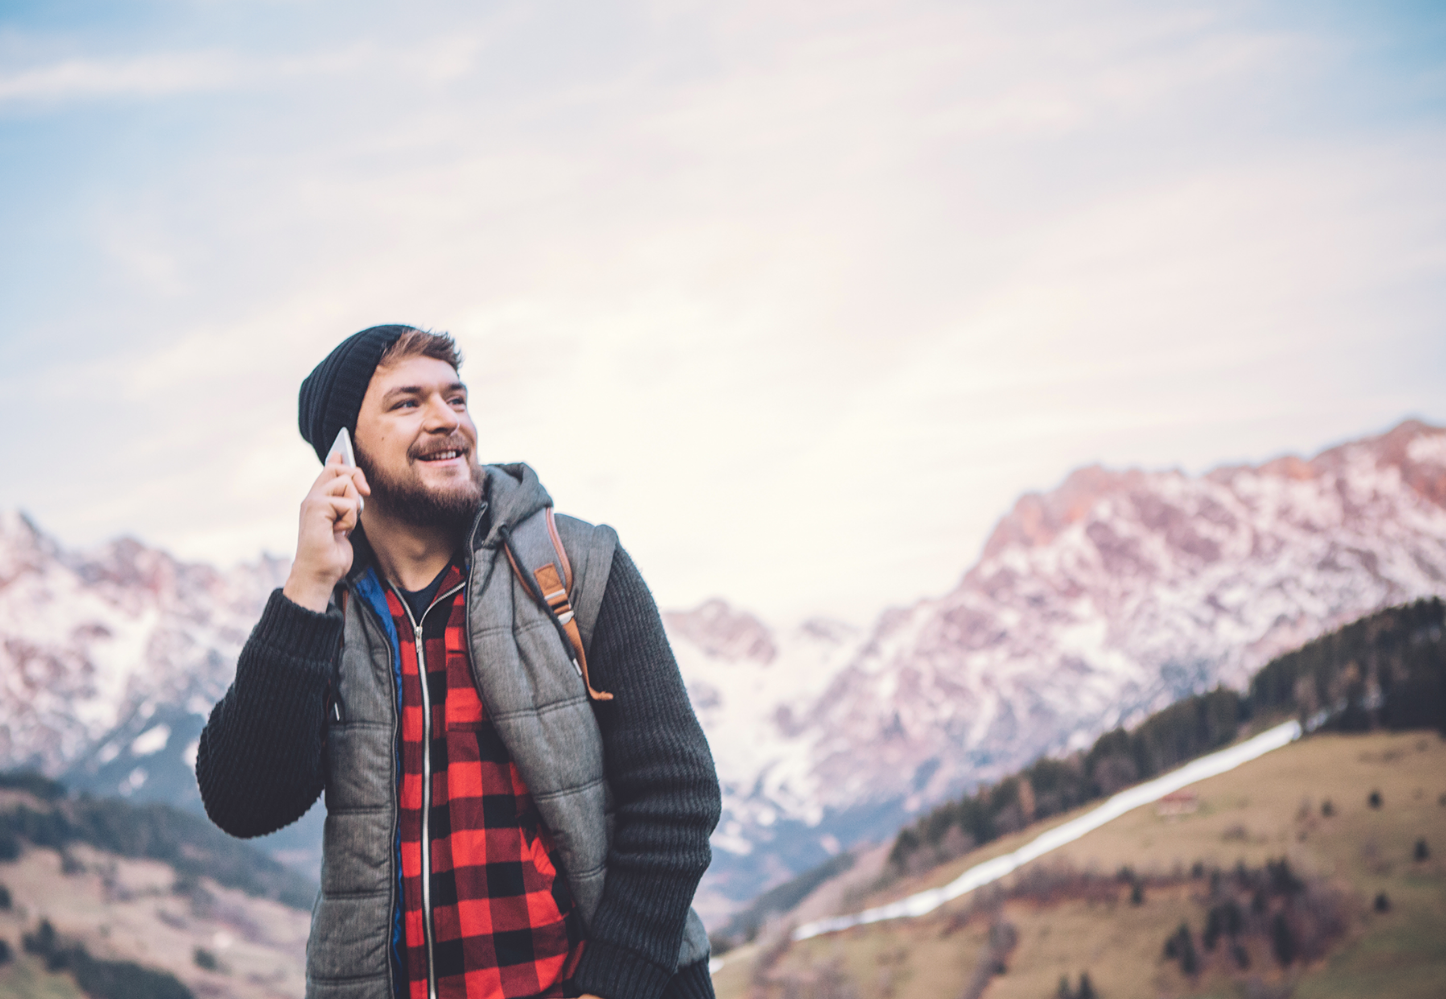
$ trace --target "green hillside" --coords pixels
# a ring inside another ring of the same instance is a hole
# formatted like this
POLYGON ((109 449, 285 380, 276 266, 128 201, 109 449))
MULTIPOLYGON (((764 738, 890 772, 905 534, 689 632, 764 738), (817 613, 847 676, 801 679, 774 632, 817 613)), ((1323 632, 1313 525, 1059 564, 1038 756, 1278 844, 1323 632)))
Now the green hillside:
POLYGON ((134 804, 118 798, 71 797, 63 786, 31 771, 0 772, 0 789, 21 792, 0 803, 0 862, 17 858, 24 844, 63 850, 78 842, 124 857, 152 859, 170 864, 180 875, 194 879, 206 875, 222 885, 237 888, 254 897, 274 899, 293 908, 309 911, 319 888, 313 880, 290 869, 246 843, 227 836, 206 819, 157 803, 134 804))
MULTIPOLYGON (((721 999, 916 999, 961 996, 985 969, 983 993, 994 999, 1059 997, 1061 976, 1076 997, 1082 972, 1101 999, 1155 999, 1162 996, 1440 997, 1446 990, 1446 742, 1437 733, 1318 734, 1195 786, 1195 811, 1175 816, 1142 807, 1027 867, 1001 883, 967 895, 922 918, 876 924, 793 944, 768 935, 729 954, 715 982, 721 999), (1284 964, 1273 937, 1277 916, 1291 933, 1293 950, 1284 964), (1193 975, 1185 971, 1176 934, 1183 924, 1195 953, 1193 975), (1226 912, 1233 903, 1243 925, 1228 933, 1226 912), (1176 937, 1176 957, 1166 957, 1166 944, 1176 937), (1417 860, 1417 842, 1426 843, 1426 858, 1417 860)), ((1067 814, 1013 833, 924 874, 900 877, 861 902, 875 906, 951 880, 972 865, 1016 849, 1048 827, 1074 816, 1067 814)))
POLYGON ((315 882, 282 866, 254 847, 226 836, 206 820, 165 806, 69 795, 61 785, 31 772, 0 774, 0 999, 189 999, 271 999, 302 996, 304 949, 315 882))
POLYGON ((722 999, 852 999, 939 995, 1052 997, 1217 995, 1221 996, 1446 995, 1446 886, 1439 857, 1446 839, 1446 605, 1436 598, 1370 615, 1267 663, 1244 694, 1222 688, 1183 700, 1064 759, 1043 759, 998 783, 937 807, 898 835, 872 891, 848 895, 851 912, 947 883, 974 865, 1012 851, 1048 828, 1085 812, 1100 799, 1294 715, 1314 736, 1199 785, 1168 815, 1142 807, 993 885, 920 919, 878 924, 791 945, 782 933, 786 908, 824 878, 809 875, 761 900, 719 940, 720 951, 743 940, 751 942, 728 955, 717 983, 722 999))

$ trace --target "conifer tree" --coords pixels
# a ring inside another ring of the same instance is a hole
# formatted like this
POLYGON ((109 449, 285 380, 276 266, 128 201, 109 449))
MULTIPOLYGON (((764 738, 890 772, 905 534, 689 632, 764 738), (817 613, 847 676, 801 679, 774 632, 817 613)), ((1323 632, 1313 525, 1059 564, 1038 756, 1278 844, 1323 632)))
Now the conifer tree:
POLYGON ((1283 966, 1289 966, 1295 960, 1297 952, 1297 945, 1295 936, 1285 918, 1283 913, 1277 913, 1271 924, 1271 934, 1272 950, 1278 962, 1283 966))

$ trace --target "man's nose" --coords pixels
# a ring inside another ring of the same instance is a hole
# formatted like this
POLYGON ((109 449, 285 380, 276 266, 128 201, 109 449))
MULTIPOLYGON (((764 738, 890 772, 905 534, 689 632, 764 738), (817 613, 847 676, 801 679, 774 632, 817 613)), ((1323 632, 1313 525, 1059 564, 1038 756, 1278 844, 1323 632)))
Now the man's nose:
POLYGON ((438 433, 449 433, 459 428, 460 424, 460 417, 444 399, 439 396, 428 400, 424 429, 429 432, 438 433))

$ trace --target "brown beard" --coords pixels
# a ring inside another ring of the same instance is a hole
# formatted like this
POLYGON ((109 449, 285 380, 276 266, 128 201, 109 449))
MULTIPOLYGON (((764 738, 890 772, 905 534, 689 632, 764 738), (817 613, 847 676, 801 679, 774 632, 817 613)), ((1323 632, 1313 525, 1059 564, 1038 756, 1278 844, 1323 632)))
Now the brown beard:
MULTIPOLYGON (((381 471, 357 443, 355 450, 357 463, 364 473, 371 488, 370 502, 375 503, 389 515, 411 526, 428 528, 443 527, 459 534, 471 526, 484 495, 485 474, 480 464, 470 464, 470 482, 449 490, 431 490, 415 479, 395 479, 381 471)), ((471 453, 464 442, 449 442, 470 457, 471 453)), ((408 453, 409 459, 418 460, 417 450, 415 446, 408 453)), ((430 451, 445 450, 440 446, 433 446, 430 451)))

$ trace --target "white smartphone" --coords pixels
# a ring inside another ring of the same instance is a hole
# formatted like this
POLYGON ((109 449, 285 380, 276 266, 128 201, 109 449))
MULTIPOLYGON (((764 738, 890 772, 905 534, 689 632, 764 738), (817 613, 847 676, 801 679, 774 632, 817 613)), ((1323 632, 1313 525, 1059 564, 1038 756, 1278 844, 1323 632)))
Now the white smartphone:
MULTIPOLYGON (((348 468, 355 468, 356 464, 352 441, 347 428, 343 426, 339 431, 327 456, 326 463, 329 463, 334 455, 341 454, 343 465, 348 468)), ((365 499, 360 499, 359 509, 364 509, 365 499)))
POLYGON ((356 467, 355 455, 350 435, 347 428, 343 426, 339 431, 327 456, 325 463, 329 463, 334 455, 341 454, 344 466, 350 468, 356 467))

